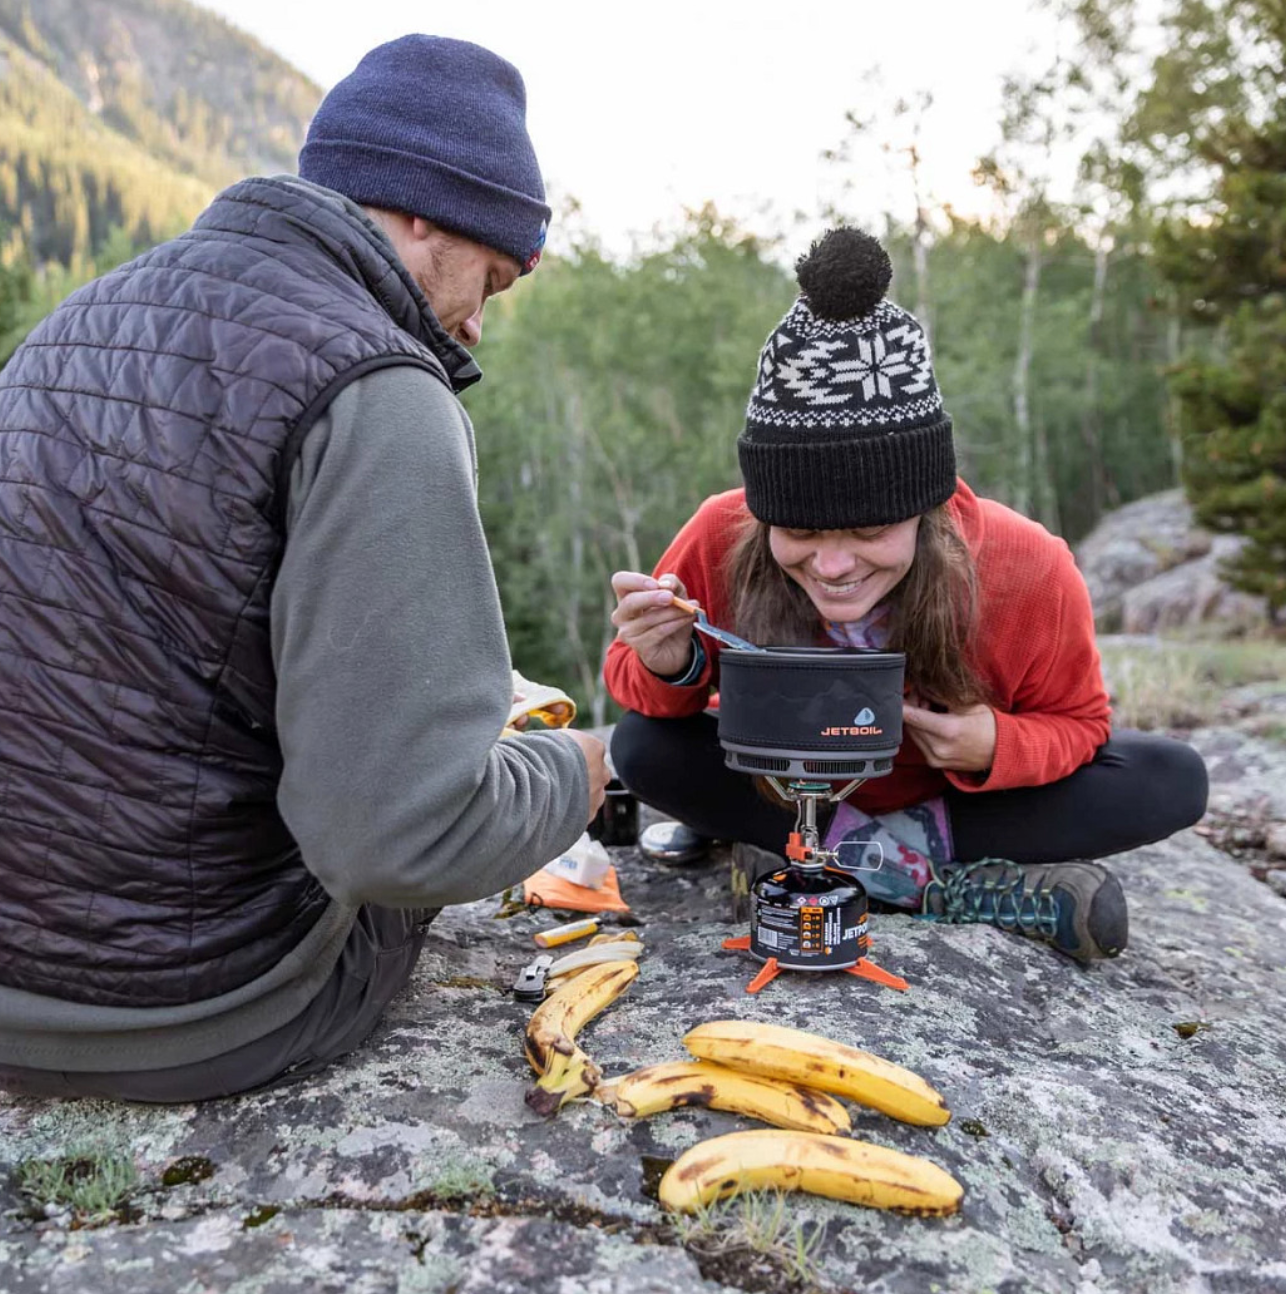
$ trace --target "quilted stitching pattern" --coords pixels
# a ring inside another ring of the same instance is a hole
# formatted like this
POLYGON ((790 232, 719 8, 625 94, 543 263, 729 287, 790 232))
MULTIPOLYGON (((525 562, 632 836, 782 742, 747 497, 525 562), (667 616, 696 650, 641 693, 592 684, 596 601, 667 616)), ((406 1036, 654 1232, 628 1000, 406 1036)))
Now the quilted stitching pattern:
POLYGON ((286 455, 306 410, 320 408, 351 374, 382 362, 418 364, 448 380, 441 361, 454 358, 417 291, 360 222, 296 185, 253 179, 223 193, 189 232, 80 290, 44 321, 0 376, 0 983, 98 1005, 179 1004, 225 993, 266 971, 300 940, 327 903, 274 806, 281 756, 275 736, 267 604, 284 537, 280 520, 286 455))

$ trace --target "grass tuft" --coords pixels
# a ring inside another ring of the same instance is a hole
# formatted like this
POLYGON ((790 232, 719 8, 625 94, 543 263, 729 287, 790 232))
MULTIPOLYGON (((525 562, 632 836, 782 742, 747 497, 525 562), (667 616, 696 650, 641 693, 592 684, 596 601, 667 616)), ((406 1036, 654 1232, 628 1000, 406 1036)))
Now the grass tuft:
POLYGON ((681 1245, 697 1254, 727 1259, 742 1255, 753 1255, 765 1260, 782 1273, 796 1286, 815 1286, 821 1277, 814 1257, 825 1233, 822 1224, 791 1223, 785 1193, 778 1191, 754 1191, 700 1206, 690 1214, 679 1214, 671 1219, 681 1245))
POLYGON ((119 1211, 139 1185, 139 1174, 131 1156, 117 1150, 95 1145, 85 1145, 70 1150, 64 1155, 46 1159, 27 1159, 17 1165, 18 1188, 42 1214, 49 1205, 71 1211, 79 1223, 100 1218, 119 1211))
MULTIPOLYGON (((1187 729, 1228 721, 1225 699, 1229 690, 1256 684, 1282 683, 1286 689, 1286 645, 1272 640, 1208 641, 1173 639, 1105 641, 1101 644, 1104 672, 1112 697, 1116 725, 1144 729, 1187 729)), ((1286 725, 1265 715, 1266 722, 1258 726, 1257 735, 1276 741, 1286 725)))

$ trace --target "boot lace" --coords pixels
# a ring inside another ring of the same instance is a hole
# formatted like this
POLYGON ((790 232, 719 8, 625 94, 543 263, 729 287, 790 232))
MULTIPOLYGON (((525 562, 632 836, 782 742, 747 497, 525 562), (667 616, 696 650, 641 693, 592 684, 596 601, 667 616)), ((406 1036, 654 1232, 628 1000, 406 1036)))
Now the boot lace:
POLYGON ((1026 890, 1024 874, 1020 866, 999 859, 985 859, 950 869, 944 878, 933 875, 926 886, 926 900, 931 893, 940 896, 943 911, 929 918, 948 923, 990 923, 1006 931, 1016 929, 1028 934, 1050 939, 1056 937, 1058 926, 1058 900, 1050 889, 1041 886, 1026 890), (987 876, 983 869, 1000 869, 987 876))

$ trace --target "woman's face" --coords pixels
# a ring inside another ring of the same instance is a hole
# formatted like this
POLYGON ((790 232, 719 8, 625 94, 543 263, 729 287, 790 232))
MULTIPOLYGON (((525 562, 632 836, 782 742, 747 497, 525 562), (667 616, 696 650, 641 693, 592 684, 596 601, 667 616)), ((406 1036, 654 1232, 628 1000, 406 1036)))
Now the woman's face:
POLYGON ((824 619, 847 623, 864 617, 905 577, 914 560, 920 517, 916 516, 894 524, 860 529, 813 531, 770 527, 769 541, 772 555, 788 576, 803 588, 824 619))

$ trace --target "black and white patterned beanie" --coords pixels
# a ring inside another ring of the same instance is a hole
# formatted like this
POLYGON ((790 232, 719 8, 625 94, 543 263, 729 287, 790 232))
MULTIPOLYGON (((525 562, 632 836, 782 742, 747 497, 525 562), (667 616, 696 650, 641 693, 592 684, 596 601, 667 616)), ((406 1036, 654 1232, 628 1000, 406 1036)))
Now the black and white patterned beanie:
POLYGON ((796 265, 802 295, 765 343, 738 448, 749 511, 762 522, 793 529, 848 529, 896 523, 944 503, 957 489, 951 425, 934 378, 927 338, 915 317, 883 297, 893 274, 890 260, 878 240, 856 229, 838 228, 825 234, 796 265))

